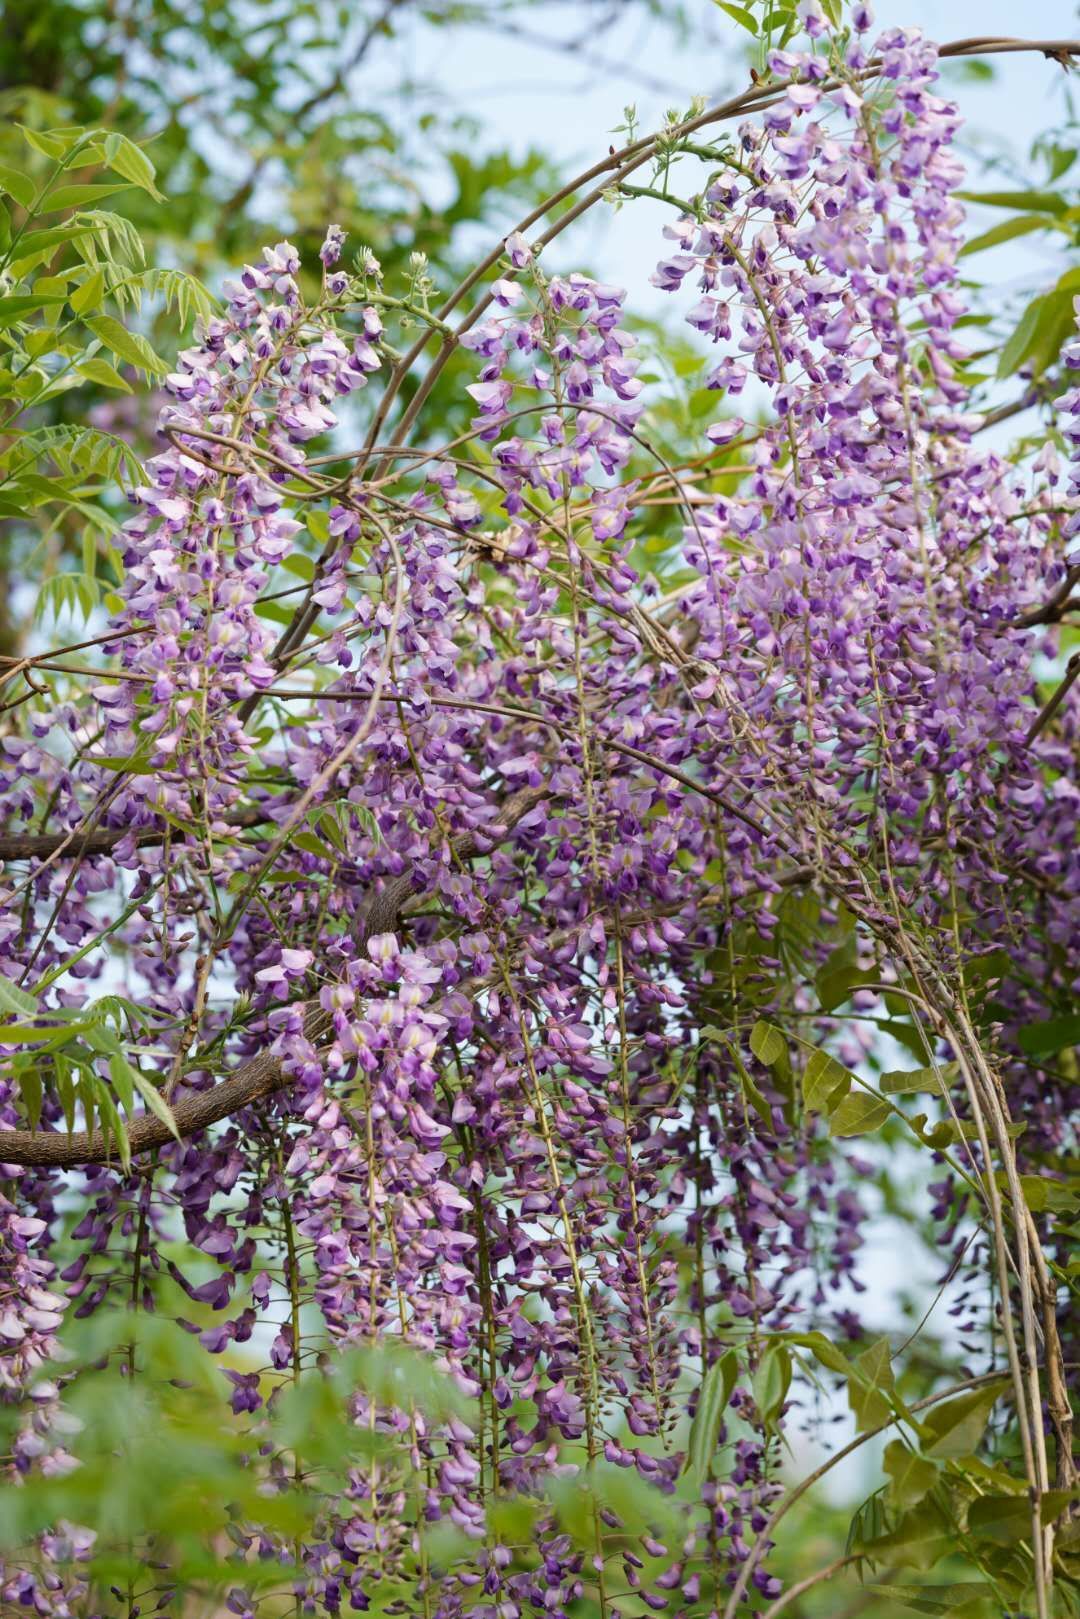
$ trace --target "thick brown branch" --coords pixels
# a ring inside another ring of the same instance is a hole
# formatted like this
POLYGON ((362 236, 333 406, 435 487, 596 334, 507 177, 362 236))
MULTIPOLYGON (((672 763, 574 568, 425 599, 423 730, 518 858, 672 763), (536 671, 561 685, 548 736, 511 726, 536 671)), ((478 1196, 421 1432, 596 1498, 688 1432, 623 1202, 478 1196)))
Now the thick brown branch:
MULTIPOLYGON (((172 1110, 181 1136, 186 1137, 202 1130, 282 1088, 289 1081, 279 1060, 268 1050, 260 1053, 206 1092, 183 1097, 172 1110)), ((38 1132, 21 1130, 0 1132, 0 1163, 65 1168, 116 1159, 116 1146, 100 1132, 38 1132)), ((358 931, 361 950, 374 935, 395 930, 405 903, 417 896, 412 870, 407 869, 370 898, 358 931)), ((455 853, 463 859, 487 850, 547 794, 547 787, 530 787, 508 797, 501 808, 497 829, 464 833, 454 840, 455 853)), ((153 1115, 141 1115, 130 1122, 128 1133, 132 1154, 163 1146, 173 1139, 170 1130, 153 1115)), ((314 1001, 305 1004, 305 1026, 309 1039, 318 1044, 331 1029, 331 1017, 314 1001)))
MULTIPOLYGON (((138 847, 162 845, 170 836, 175 838, 180 835, 175 827, 163 824, 141 828, 121 827, 99 828, 81 836, 77 829, 51 833, 0 835, 0 863, 29 859, 48 858, 68 844, 72 856, 82 857, 109 852, 125 839, 131 837, 138 847)), ((272 818, 267 809, 250 808, 226 814, 224 818, 231 830, 245 830, 269 823, 272 818)))
POLYGON ((1047 602, 1040 607, 1030 610, 1022 615, 1015 621, 1016 627, 1026 628, 1059 621, 1064 614, 1076 604, 1072 598, 1072 592, 1080 580, 1080 565, 1070 567, 1058 588, 1047 602))
POLYGON ((1080 653, 1074 653, 1067 662, 1064 676, 1029 728, 1025 739, 1028 744, 1034 742, 1050 722, 1080 675, 1080 653))

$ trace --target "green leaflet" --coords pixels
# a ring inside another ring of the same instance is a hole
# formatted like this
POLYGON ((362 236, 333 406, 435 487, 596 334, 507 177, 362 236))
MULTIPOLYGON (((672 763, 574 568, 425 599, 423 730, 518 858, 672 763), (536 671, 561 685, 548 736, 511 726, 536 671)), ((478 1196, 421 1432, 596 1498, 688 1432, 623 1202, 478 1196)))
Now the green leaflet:
POLYGON ((95 1076, 94 1083, 95 1094, 99 1111, 102 1130, 109 1142, 115 1144, 123 1169, 127 1172, 131 1163, 131 1154, 130 1143, 127 1132, 109 1088, 99 1077, 95 1076))
POLYGON ((987 1596, 988 1586, 969 1582, 952 1584, 912 1585, 875 1585, 869 1588, 875 1592, 888 1597, 917 1612, 933 1615, 944 1615, 983 1599, 987 1596))
POLYGON ((1030 366, 1034 375, 1042 375, 1055 361, 1066 338, 1074 328, 1073 297, 1080 288, 1080 271, 1074 270, 1065 272, 1051 291, 1035 298, 1025 311, 1019 323, 1002 349, 997 370, 998 377, 1003 378, 1013 374, 1023 366, 1030 366))
POLYGON ((1030 213, 1017 216, 994 227, 967 242, 961 252, 961 257, 969 256, 1001 243, 1038 230, 1061 228, 1053 217, 1039 213, 1030 213))
POLYGON ((129 394, 133 391, 129 383, 110 363, 99 356, 95 356, 79 362, 75 369, 80 376, 90 382, 129 394))
POLYGON ((139 334, 131 332, 113 317, 106 315, 87 316, 86 325, 119 359, 152 376, 160 377, 167 373, 168 367, 156 353, 146 339, 139 334))
POLYGON ((91 1048, 107 1056, 113 1085, 129 1117, 133 1114, 135 1093, 142 1097, 149 1111, 164 1123, 178 1141, 180 1136, 172 1110, 159 1091, 127 1058, 116 1035, 99 1024, 80 1030, 82 1037, 91 1048))
POLYGON ((928 1497, 904 1514, 891 1530, 872 1539, 857 1541, 855 1549, 872 1557, 878 1563, 900 1564, 919 1570, 928 1570, 952 1549, 955 1543, 955 1529, 949 1517, 933 1499, 928 1497))
POLYGON ((38 310, 57 306, 65 301, 61 295, 35 293, 0 296, 0 328, 5 328, 21 321, 38 310))
MULTIPOLYGON (((943 1094, 941 1079, 937 1071, 932 1068, 923 1067, 915 1070, 905 1071, 887 1071, 880 1076, 880 1090, 886 1095, 910 1093, 920 1093, 943 1094)), ((947 1079, 953 1065, 943 1064, 941 1068, 941 1076, 947 1079)))
POLYGON ((830 1113, 848 1092, 854 1078, 849 1071, 833 1057, 818 1049, 811 1053, 803 1073, 802 1084, 803 1098, 807 1111, 830 1113))
POLYGON ((882 1337, 856 1358, 848 1383, 848 1398, 850 1407, 855 1416, 857 1431, 862 1432, 881 1426, 893 1413, 895 1402, 895 1385, 891 1362, 891 1352, 887 1337, 882 1337))
POLYGON ((93 204, 113 194, 130 188, 126 182, 76 184, 57 187, 48 191, 41 205, 41 212, 52 212, 93 204))
POLYGON ((1053 1018, 1027 1025, 1019 1030, 1017 1040, 1022 1050, 1030 1056, 1053 1055, 1080 1043, 1080 1013, 1053 1018))
POLYGON ((784 1333, 783 1341, 808 1349, 824 1367, 845 1377, 850 1376, 851 1366, 846 1356, 820 1330, 807 1333, 784 1333))
POLYGON ((773 1427, 782 1410, 790 1386, 792 1374, 792 1360, 789 1350, 781 1343, 772 1341, 765 1351, 752 1379, 753 1396, 763 1423, 769 1428, 773 1427))
POLYGON ((816 976, 815 985, 822 1011, 831 1012, 848 1000, 853 990, 864 984, 876 982, 879 975, 874 971, 859 968, 856 963, 857 941, 855 933, 849 933, 832 952, 816 976))
POLYGON ((105 273, 99 268, 92 271, 75 291, 70 294, 69 301, 72 309, 78 314, 83 315, 89 310, 98 307, 105 293, 105 273))
POLYGON ((1020 191, 993 191, 981 192, 959 191, 955 194, 963 200, 972 201, 988 206, 1041 212, 1053 215, 1064 213, 1068 210, 1068 203, 1061 194, 1052 192, 1020 191))
MULTIPOLYGON (((990 1495, 980 1497, 973 1501, 968 1510, 967 1524, 969 1532, 978 1538, 1011 1545, 1032 1535, 1033 1519, 1032 1503, 1025 1496, 1007 1495, 990 1495)), ((1044 1493, 1040 1501, 1040 1522, 1044 1525, 1050 1523, 1076 1498, 1077 1492, 1068 1490, 1052 1490, 1044 1493)))
POLYGON ((136 1069, 132 1068, 132 1074, 135 1087, 151 1112, 166 1126, 177 1141, 182 1139, 173 1112, 159 1090, 136 1069))
POLYGON ((890 1116, 892 1109, 887 1101, 866 1092, 860 1091, 846 1095, 832 1113, 830 1121, 830 1134, 834 1137, 848 1137, 866 1134, 876 1130, 890 1116))
POLYGON ((29 176, 6 165, 0 165, 0 192, 9 195, 24 209, 31 208, 35 195, 35 186, 29 176))
POLYGON ((733 3, 733 0, 714 0, 714 3, 742 28, 756 37, 759 31, 757 22, 750 11, 744 6, 733 3))
POLYGON ((145 191, 157 202, 163 202, 165 198, 155 185, 155 167, 142 149, 123 135, 113 131, 104 136, 104 160, 112 170, 145 191))
POLYGON ((0 974, 0 1010, 20 1016, 33 1016, 37 1013, 39 1004, 37 998, 0 974))
POLYGON ((31 1129, 36 1129, 40 1121, 44 1097, 44 1088, 38 1063, 36 1057, 23 1054, 15 1060, 13 1066, 19 1087, 21 1100, 31 1129))
POLYGON ((52 227, 26 233, 14 244, 13 253, 19 263, 91 234, 97 227, 86 224, 71 224, 52 227))
POLYGON ((779 1062, 787 1052, 787 1043, 781 1031, 767 1021, 759 1019, 752 1028, 749 1039, 752 1054, 767 1066, 772 1066, 779 1062))
POLYGON ((711 1366, 703 1379, 696 1412, 692 1423, 684 1471, 690 1474, 699 1482, 705 1478, 716 1450, 722 1419, 738 1374, 737 1358, 734 1349, 729 1349, 711 1366))
POLYGON ((984 1387, 959 1395, 933 1408, 922 1418, 924 1455, 936 1459, 953 1459, 970 1455, 976 1450, 994 1405, 1008 1387, 1007 1380, 1001 1379, 984 1387))
MULTIPOLYGON (((1035 1213, 1051 1212, 1068 1213, 1080 1206, 1080 1177, 1075 1172, 1060 1180, 1047 1175, 1023 1175, 1019 1177, 1021 1192, 1025 1203, 1035 1213)), ((1008 1193, 1010 1189, 1008 1178, 1004 1171, 997 1171, 994 1176, 1003 1192, 1008 1193)), ((1067 1164, 1063 1160, 1063 1168, 1067 1169, 1067 1164)))
POLYGON ((902 1440, 893 1440, 886 1447, 883 1460, 884 1470, 891 1480, 886 1492, 886 1498, 890 1506, 902 1510, 918 1504, 935 1485, 939 1475, 935 1465, 912 1450, 902 1440))

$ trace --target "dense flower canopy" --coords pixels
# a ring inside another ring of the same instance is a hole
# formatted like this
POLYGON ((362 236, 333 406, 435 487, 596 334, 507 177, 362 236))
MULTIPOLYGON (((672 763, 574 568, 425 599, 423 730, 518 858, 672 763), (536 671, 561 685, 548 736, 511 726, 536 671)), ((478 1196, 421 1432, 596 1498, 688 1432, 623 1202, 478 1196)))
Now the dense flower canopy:
MULTIPOLYGON (((269 1492, 304 1483, 318 1503, 303 1536, 236 1518, 228 1611, 257 1613, 275 1559, 302 1612, 379 1611, 509 1619, 595 1601, 601 1614, 762 1612, 782 1595, 770 1558, 783 1434, 806 1419, 809 1366, 845 1382, 862 1431, 907 1411, 858 1307, 865 1185, 901 1142, 934 1157, 931 1191, 946 1269, 963 1270, 964 1378, 1010 1372, 1033 1573, 978 1567, 1042 1615, 1056 1556, 1042 1495, 1075 1486, 1062 1372, 1070 1351, 1065 1222, 1052 1200, 1028 1213, 1022 1186, 1075 1151, 1076 1070, 1023 1041, 1079 988, 1078 686, 1043 707, 1037 677, 1054 663, 1080 560, 1072 547, 1079 485, 1051 445, 1019 465, 986 446, 965 366, 958 110, 939 93, 937 48, 915 31, 874 35, 868 6, 837 36, 815 4, 802 7, 809 48, 772 52, 759 110, 703 159, 701 191, 673 219, 655 276, 711 350, 693 384, 714 391, 717 417, 677 467, 656 446, 620 287, 549 271, 527 231, 507 238, 487 293, 439 352, 468 351, 471 427, 453 442, 409 447, 438 363, 390 432, 391 402, 411 372, 383 331, 399 310, 370 255, 349 271, 331 226, 315 293, 287 241, 244 270, 165 381, 158 445, 121 532, 123 585, 77 698, 25 703, 4 738, 8 866, 1 952, 12 1031, 3 1072, 2 1385, 20 1413, 12 1464, 24 1482, 71 1467, 57 1329, 115 1305, 173 1315, 225 1372, 232 1409, 269 1492), (348 1411, 372 1447, 329 1488, 302 1445, 268 1440, 282 1390, 321 1377, 336 1353, 401 1342, 435 1359, 452 1411, 349 1387, 348 1411), (386 388, 362 452, 347 443, 356 393, 386 388), (582 1535, 559 1513, 559 1491, 591 1480, 582 1535)), ((80 1571, 92 1537, 68 1524, 6 1564, 4 1600, 47 1616, 100 1611, 80 1571)), ((863 1555, 895 1565, 899 1517, 923 1499, 897 1492, 863 1555)), ((924 1496, 945 1484, 941 1450, 924 1434, 924 1496)), ((1080 444, 1079 389, 1059 401, 1065 444, 1080 444)))

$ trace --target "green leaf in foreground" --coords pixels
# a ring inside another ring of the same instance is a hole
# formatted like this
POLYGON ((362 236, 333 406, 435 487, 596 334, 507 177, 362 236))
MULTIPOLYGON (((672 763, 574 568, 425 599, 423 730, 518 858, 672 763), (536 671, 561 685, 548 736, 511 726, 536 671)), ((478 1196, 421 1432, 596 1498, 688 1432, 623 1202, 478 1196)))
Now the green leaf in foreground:
POLYGON ((931 1409, 922 1420, 924 1432, 923 1451, 926 1456, 938 1459, 954 1459, 972 1454, 977 1448, 993 1407, 1008 1386, 1007 1381, 1003 1379, 957 1396, 931 1409))
POLYGON ((33 1016, 37 1013, 39 1004, 37 998, 0 974, 0 1010, 20 1016, 33 1016))
POLYGON ((809 1112, 829 1113, 837 1106, 850 1088, 853 1077, 849 1071, 833 1057, 819 1049, 810 1054, 803 1075, 802 1087, 804 1104, 809 1112))
POLYGON ((702 1382, 697 1409, 691 1428, 685 1471, 689 1473, 699 1482, 706 1476, 717 1446, 722 1419, 738 1374, 737 1358, 733 1349, 729 1349, 709 1369, 702 1382))
POLYGON ((894 1376, 892 1371, 890 1346, 887 1338, 882 1337, 856 1358, 849 1377, 848 1388, 849 1405, 856 1418, 857 1431, 864 1432, 880 1426, 888 1420, 894 1409, 894 1376))
POLYGON ((157 355, 147 340, 139 334, 131 332, 113 317, 106 315, 97 315, 87 318, 86 325, 119 359, 152 376, 159 377, 167 373, 168 368, 164 361, 157 355))
POLYGON ((781 1031, 767 1021, 759 1019, 752 1028, 749 1039, 750 1048, 753 1055, 767 1066, 773 1066, 783 1058, 787 1050, 787 1043, 781 1031))
POLYGON ((963 1583, 910 1585, 875 1585, 868 1588, 877 1594, 883 1595, 915 1612, 932 1615, 945 1615, 987 1600, 988 1588, 984 1585, 964 1581, 963 1583))
POLYGON ((918 1504, 935 1485, 939 1476, 937 1467, 930 1461, 922 1457, 901 1440, 893 1440, 885 1448, 883 1466, 891 1481, 886 1491, 886 1498, 891 1506, 898 1509, 905 1509, 918 1504))
POLYGON ((845 1096, 832 1114, 830 1122, 830 1134, 834 1137, 850 1137, 869 1133, 880 1127, 893 1111, 888 1102, 868 1092, 859 1091, 845 1096))

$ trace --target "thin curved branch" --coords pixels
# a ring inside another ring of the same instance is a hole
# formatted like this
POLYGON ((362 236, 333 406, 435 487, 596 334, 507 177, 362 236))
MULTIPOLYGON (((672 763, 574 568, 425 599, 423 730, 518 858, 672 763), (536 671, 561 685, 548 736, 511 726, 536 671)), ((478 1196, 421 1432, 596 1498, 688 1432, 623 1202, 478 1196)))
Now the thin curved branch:
POLYGON ((819 1570, 786 1589, 761 1615, 761 1619, 774 1619, 793 1602, 810 1590, 825 1582, 851 1564, 861 1560, 860 1554, 852 1553, 840 1557, 824 1568, 819 1570))

